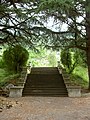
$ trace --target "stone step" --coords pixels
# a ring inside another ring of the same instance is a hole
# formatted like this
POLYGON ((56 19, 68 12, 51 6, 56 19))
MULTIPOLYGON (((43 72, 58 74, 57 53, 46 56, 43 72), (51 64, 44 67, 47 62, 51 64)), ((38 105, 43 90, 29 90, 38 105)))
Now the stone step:
POLYGON ((52 93, 53 94, 65 94, 63 93, 67 94, 67 91, 63 91, 62 89, 62 91, 54 90, 32 90, 30 91, 26 90, 24 91, 25 95, 27 92, 28 94, 31 93, 29 94, 33 93, 37 93, 40 94, 38 93, 42 94, 40 93, 45 94, 47 93, 48 94, 52 93))
POLYGON ((59 85, 64 84, 64 81, 60 80, 62 81, 58 80, 44 80, 40 79, 42 80, 28 80, 26 81, 28 85, 29 84, 47 84, 45 85, 52 84, 59 84, 59 85), (60 84, 60 83, 61 83, 62 84, 60 84))
POLYGON ((24 88, 23 92, 23 96, 67 96, 68 94, 67 95, 67 90, 63 80, 63 78, 61 74, 59 74, 58 70, 55 66, 55 68, 41 67, 43 68, 39 67, 41 68, 33 68, 31 69, 31 73, 32 74, 28 75, 24 88))
POLYGON ((55 93, 43 93, 45 94, 41 93, 28 93, 30 94, 27 93, 22 95, 24 96, 22 97, 27 96, 41 96, 45 97, 43 96, 48 97, 68 97, 67 93, 60 93, 62 94, 58 93, 59 94, 55 93))
POLYGON ((53 74, 49 75, 50 74, 37 74, 39 75, 35 74, 30 74, 30 76, 29 74, 27 78, 30 79, 35 79, 36 80, 40 78, 41 79, 45 80, 46 79, 50 80, 54 79, 58 80, 56 79, 62 79, 62 76, 61 76, 57 74, 58 75, 53 74))
POLYGON ((54 84, 58 85, 57 84, 61 85, 65 83, 62 81, 40 81, 36 80, 38 81, 31 81, 29 82, 28 80, 26 84, 46 84, 46 85, 50 84, 50 85, 54 84))
POLYGON ((24 90, 65 90, 66 92, 66 89, 62 87, 58 88, 54 87, 55 88, 49 87, 46 88, 45 86, 44 88, 42 87, 37 88, 39 87, 28 88, 28 87, 24 90))
POLYGON ((24 94, 36 94, 34 93, 41 94, 67 94, 67 91, 60 91, 62 92, 58 91, 47 91, 37 90, 33 90, 28 92, 27 90, 24 94))
POLYGON ((61 87, 65 87, 65 85, 63 84, 41 84, 37 83, 39 84, 25 84, 25 87, 55 87, 53 88, 57 87, 60 88, 61 87))
POLYGON ((52 70, 51 71, 47 70, 41 71, 43 70, 37 70, 39 71, 35 70, 31 70, 31 74, 34 73, 38 73, 42 74, 40 73, 44 74, 48 73, 47 74, 49 73, 58 74, 58 71, 52 70))
POLYGON ((58 68, 56 67, 33 67, 30 69, 35 70, 44 70, 42 71, 46 70, 50 71, 51 70, 58 70, 58 68))
MULTIPOLYGON (((46 76, 51 77, 60 77, 62 76, 57 73, 58 74, 43 74, 45 73, 41 74, 40 73, 41 77, 45 76, 43 77, 48 77, 46 76)), ((39 77, 39 75, 38 74, 34 74, 34 75, 30 73, 29 75, 28 73, 28 77, 31 77, 34 76, 32 77, 37 76, 39 77)))
POLYGON ((48 83, 46 84, 51 83, 57 83, 55 84, 59 83, 63 83, 65 82, 61 80, 57 80, 56 78, 56 80, 52 79, 54 80, 47 80, 49 79, 45 80, 41 79, 42 80, 38 79, 40 80, 36 79, 38 80, 31 80, 33 79, 29 80, 28 78, 27 83, 33 83, 31 84, 36 83, 48 83))
POLYGON ((59 71, 58 71, 57 67, 34 67, 36 68, 31 68, 31 74, 58 74, 59 71))
POLYGON ((61 95, 66 96, 64 95, 68 96, 68 95, 67 91, 60 91, 62 92, 58 91, 60 92, 56 91, 52 92, 53 91, 49 92, 51 91, 41 91, 40 93, 40 90, 37 91, 33 90, 35 91, 27 92, 29 91, 23 92, 23 96, 27 96, 28 94, 28 96, 33 95, 37 96, 42 95, 40 96, 49 95, 47 96, 52 95, 52 96, 55 95, 61 95))

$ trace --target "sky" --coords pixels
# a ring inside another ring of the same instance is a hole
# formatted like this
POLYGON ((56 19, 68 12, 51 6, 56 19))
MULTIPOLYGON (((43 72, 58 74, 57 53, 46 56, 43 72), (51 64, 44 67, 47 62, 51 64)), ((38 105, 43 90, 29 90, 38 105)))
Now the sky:
MULTIPOLYGON (((59 24, 61 23, 57 21, 58 24, 57 25, 53 18, 49 18, 48 22, 43 24, 47 27, 47 28, 52 29, 52 30, 57 32, 60 31, 67 31, 68 25, 65 23, 63 23, 59 24)), ((79 23, 82 22, 83 18, 83 16, 82 18, 81 16, 77 18, 77 22, 79 23)))

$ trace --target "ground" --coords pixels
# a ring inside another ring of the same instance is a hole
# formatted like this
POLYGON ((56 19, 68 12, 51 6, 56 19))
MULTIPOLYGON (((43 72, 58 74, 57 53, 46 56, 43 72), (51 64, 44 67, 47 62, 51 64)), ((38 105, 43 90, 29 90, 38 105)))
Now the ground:
POLYGON ((0 104, 1 104, 0 108, 1 108, 0 116, 0 120, 90 120, 90 97, 75 98, 63 97, 31 97, 13 98, 5 98, 1 97, 0 100, 0 104))

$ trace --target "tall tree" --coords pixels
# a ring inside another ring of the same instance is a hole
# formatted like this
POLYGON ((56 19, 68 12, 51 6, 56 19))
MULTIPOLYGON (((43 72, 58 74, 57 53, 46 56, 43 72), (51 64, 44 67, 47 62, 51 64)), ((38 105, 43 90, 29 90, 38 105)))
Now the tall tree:
POLYGON ((88 68, 89 82, 89 90, 90 88, 90 1, 88 0, 86 0, 86 32, 87 40, 86 45, 87 51, 86 49, 87 56, 87 60, 88 68))
MULTIPOLYGON (((8 44, 19 43, 24 42, 30 44, 30 46, 41 45, 39 44, 45 45, 45 47, 59 48, 62 47, 73 48, 77 48, 85 51, 87 56, 87 63, 88 67, 89 81, 90 81, 90 1, 88 0, 5 0, 1 0, 0 7, 0 34, 1 32, 0 39, 0 43, 10 43, 8 44), (61 28, 62 24, 66 24, 67 28, 63 32, 61 28), (46 23, 49 25, 52 19, 53 23, 51 30, 46 23), (54 27, 56 26, 57 28, 54 27)), ((90 89, 90 82, 89 83, 89 91, 90 89)))
POLYGON ((45 18, 49 19, 51 16, 54 20, 55 25, 57 23, 59 27, 59 23, 60 24, 67 24, 67 29, 65 31, 61 31, 60 28, 59 28, 58 32, 52 31, 52 30, 48 32, 51 32, 51 42, 50 42, 45 46, 52 47, 62 47, 73 48, 77 48, 85 51, 86 52, 87 60, 88 69, 89 81, 89 91, 90 89, 90 1, 88 0, 59 0, 54 1, 52 0, 42 0, 40 8, 43 12, 44 13, 45 13, 42 19, 45 18))

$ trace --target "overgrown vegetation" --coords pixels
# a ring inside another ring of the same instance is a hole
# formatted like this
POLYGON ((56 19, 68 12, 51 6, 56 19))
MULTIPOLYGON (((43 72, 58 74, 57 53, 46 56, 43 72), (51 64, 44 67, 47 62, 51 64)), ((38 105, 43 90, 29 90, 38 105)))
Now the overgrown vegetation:
POLYGON ((68 50, 65 50, 65 49, 61 51, 61 61, 63 65, 67 70, 70 74, 73 70, 75 66, 74 65, 72 62, 72 58, 71 53, 68 48, 68 50))
POLYGON ((29 57, 29 54, 27 50, 21 46, 19 45, 15 45, 14 47, 12 46, 6 49, 3 54, 3 60, 6 67, 9 71, 12 71, 16 73, 20 72, 22 67, 25 66, 29 57))
POLYGON ((80 66, 87 67, 86 60, 86 58, 84 52, 82 53, 83 52, 78 49, 73 49, 75 50, 71 49, 62 49, 61 54, 61 62, 63 66, 67 71, 68 73, 72 73, 76 67, 80 66))
POLYGON ((70 80, 71 84, 78 85, 82 86, 81 87, 86 89, 87 87, 88 89, 88 84, 89 80, 88 75, 88 70, 87 72, 88 69, 82 66, 77 66, 74 70, 72 74, 70 74, 70 80))
POLYGON ((16 85, 19 77, 21 75, 17 73, 18 74, 12 73, 14 72, 9 72, 4 68, 0 68, 0 87, 3 87, 9 84, 13 84, 16 85))
POLYGON ((5 66, 4 62, 2 58, 0 58, 0 68, 4 68, 5 66))
POLYGON ((29 57, 29 54, 27 50, 21 46, 20 45, 16 45, 14 46, 8 47, 3 53, 2 57, 0 57, 0 87, 6 86, 7 84, 11 83, 15 85, 16 84, 17 84, 19 76, 20 76, 21 68, 26 65, 27 61, 29 57))
POLYGON ((74 50, 74 51, 71 49, 64 49, 63 51, 62 49, 61 56, 61 62, 63 66, 69 74, 70 76, 70 80, 71 84, 80 85, 84 88, 88 88, 88 84, 89 80, 88 75, 88 70, 86 62, 86 60, 84 52, 83 53, 82 55, 82 51, 81 51, 77 49, 74 50))
MULTIPOLYGON (((86 88, 88 85, 88 81, 87 66, 85 62, 86 61, 85 56, 85 55, 81 53, 83 52, 76 50, 78 51, 73 50, 75 51, 71 50, 73 49, 69 50, 69 51, 64 49, 61 54, 61 60, 63 64, 63 68, 64 66, 67 70, 67 71, 70 75, 70 79, 72 84, 80 85, 84 88, 86 88), (77 66, 73 66, 74 63, 77 66), (71 72, 71 68, 73 68, 72 70, 71 72), (68 56, 69 54, 69 58, 68 56), (84 56, 84 60, 83 58, 84 56)), ((38 51, 30 50, 29 51, 29 59, 31 63, 32 61, 32 65, 36 67, 37 66, 50 66, 55 67, 57 62, 56 55, 57 52, 56 52, 52 50, 48 50, 44 49, 41 47, 37 49, 39 50, 38 51)), ((19 76, 19 74, 17 74, 13 71, 14 72, 8 71, 7 72, 6 65, 3 60, 1 56, 0 60, 1 58, 0 65, 0 86, 5 86, 10 83, 16 84, 19 76)), ((17 53, 16 51, 15 54, 18 53, 19 56, 21 53, 19 55, 19 49, 17 53)), ((10 61, 9 65, 11 65, 11 59, 9 59, 10 61)), ((20 59, 22 57, 21 55, 20 59)), ((15 59, 15 56, 14 57, 15 59)))
MULTIPOLYGON (((48 48, 50 48, 57 49, 61 47, 66 48, 64 47, 69 48, 82 50, 82 55, 85 51, 86 52, 86 56, 87 60, 86 60, 88 68, 89 82, 90 80, 90 21, 89 23, 90 17, 90 0, 27 0, 1 0, 0 3, 0 44, 8 43, 8 44, 12 45, 16 43, 26 44, 30 46, 30 48, 35 48, 35 46, 38 46, 43 45, 48 48), (64 29, 62 29, 64 24, 67 27, 64 29), (47 25, 52 22, 53 24, 50 26, 47 25)), ((90 81, 89 83, 89 91, 90 89, 90 81)))

